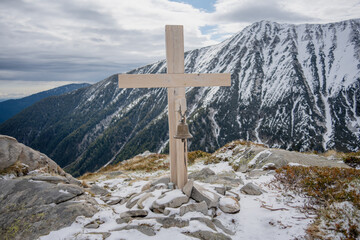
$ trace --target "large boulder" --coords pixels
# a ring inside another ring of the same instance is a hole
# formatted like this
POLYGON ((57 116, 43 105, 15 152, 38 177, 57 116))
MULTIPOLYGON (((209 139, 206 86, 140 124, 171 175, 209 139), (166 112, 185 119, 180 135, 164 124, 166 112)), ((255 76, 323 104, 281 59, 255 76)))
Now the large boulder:
POLYGON ((0 137, 0 236, 5 239, 36 239, 42 235, 46 235, 50 232, 71 225, 78 216, 92 217, 97 211, 97 202, 88 195, 84 194, 84 189, 81 185, 81 182, 65 172, 52 160, 45 155, 26 146, 17 142, 14 138, 2 135, 0 137))
POLYGON ((5 135, 0 135, 0 173, 3 172, 16 175, 18 176, 25 175, 29 172, 34 171, 44 173, 48 173, 55 174, 66 177, 67 175, 56 163, 45 155, 26 146, 20 143, 18 143, 16 139, 5 135), (21 171, 18 170, 21 166, 21 171))
POLYGON ((43 181, 34 181, 30 179, 22 178, 6 180, 0 179, 0 227, 0 235, 7 239, 35 239, 41 235, 45 235, 52 231, 71 225, 78 216, 82 215, 88 217, 93 216, 98 210, 90 198, 84 195, 84 190, 79 186, 68 184, 54 184, 43 181))

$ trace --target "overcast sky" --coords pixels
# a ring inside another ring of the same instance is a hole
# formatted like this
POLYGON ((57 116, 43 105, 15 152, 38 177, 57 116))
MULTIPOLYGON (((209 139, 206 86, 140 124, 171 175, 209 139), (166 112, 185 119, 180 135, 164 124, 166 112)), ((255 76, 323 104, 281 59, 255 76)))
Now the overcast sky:
POLYGON ((74 82, 97 82, 113 74, 127 71, 165 58, 164 25, 169 24, 184 25, 185 50, 188 50, 215 44, 242 30, 246 26, 261 20, 270 20, 282 23, 327 23, 360 17, 360 0, 191 0, 67 0, 0 0, 0 99, 22 97, 39 91, 74 82))

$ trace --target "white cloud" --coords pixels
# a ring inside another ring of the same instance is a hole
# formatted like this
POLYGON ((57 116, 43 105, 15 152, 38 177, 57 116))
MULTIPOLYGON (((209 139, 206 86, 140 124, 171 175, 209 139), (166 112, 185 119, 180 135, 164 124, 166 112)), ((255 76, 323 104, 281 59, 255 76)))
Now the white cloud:
POLYGON ((292 23, 315 22, 323 23, 359 17, 360 13, 360 5, 358 0, 294 0, 290 1, 280 0, 217 0, 215 7, 215 12, 210 13, 195 8, 188 4, 163 0, 101 0, 64 0, 60 1, 38 0, 0 0, 0 80, 15 80, 70 81, 93 82, 98 81, 112 74, 124 71, 165 58, 164 25, 169 24, 179 24, 184 25, 185 45, 186 50, 214 44, 230 36, 255 21, 264 19, 292 23), (211 26, 211 31, 203 32, 199 29, 205 26, 211 26))

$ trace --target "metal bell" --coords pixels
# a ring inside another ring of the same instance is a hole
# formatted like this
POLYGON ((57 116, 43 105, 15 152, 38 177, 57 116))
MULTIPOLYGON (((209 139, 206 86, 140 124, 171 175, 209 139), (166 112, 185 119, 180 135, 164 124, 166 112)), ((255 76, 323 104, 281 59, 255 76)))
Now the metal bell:
POLYGON ((194 137, 190 134, 188 126, 185 122, 184 119, 182 119, 177 126, 176 136, 175 134, 174 138, 177 139, 188 139, 194 137))

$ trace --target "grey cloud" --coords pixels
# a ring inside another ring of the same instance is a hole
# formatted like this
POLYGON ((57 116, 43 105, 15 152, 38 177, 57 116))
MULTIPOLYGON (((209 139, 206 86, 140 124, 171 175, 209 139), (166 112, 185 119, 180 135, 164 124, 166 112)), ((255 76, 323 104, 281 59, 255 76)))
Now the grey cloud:
POLYGON ((286 22, 294 22, 309 21, 314 20, 314 18, 298 13, 290 11, 284 9, 275 1, 257 1, 248 5, 244 6, 236 6, 225 13, 217 14, 215 15, 215 19, 222 22, 253 22, 262 20, 266 20, 286 22))

